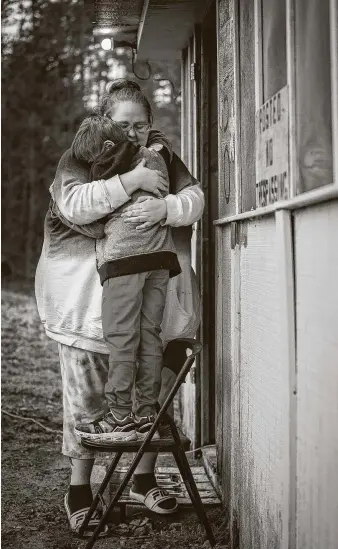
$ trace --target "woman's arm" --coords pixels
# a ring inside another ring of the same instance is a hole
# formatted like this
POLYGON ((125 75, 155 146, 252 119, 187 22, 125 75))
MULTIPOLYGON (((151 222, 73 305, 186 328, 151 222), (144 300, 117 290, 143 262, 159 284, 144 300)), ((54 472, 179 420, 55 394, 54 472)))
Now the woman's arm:
POLYGON ((202 217, 205 203, 204 194, 199 184, 196 184, 185 188, 180 191, 176 195, 170 194, 164 199, 166 203, 167 209, 164 224, 175 227, 191 225, 202 217))
POLYGON ((97 220, 112 212, 127 202, 134 191, 139 188, 155 193, 164 186, 163 176, 157 171, 148 169, 143 161, 131 171, 120 176, 117 175, 109 179, 89 182, 89 169, 79 164, 71 155, 69 150, 62 157, 59 163, 55 179, 51 188, 51 193, 61 213, 68 221, 77 225, 85 225, 97 220))
POLYGON ((188 226, 199 220, 203 213, 205 203, 203 191, 198 183, 184 188, 175 195, 170 194, 164 199, 160 199, 149 197, 141 197, 124 212, 122 216, 126 222, 136 224, 138 230, 146 229, 159 222, 165 225, 169 225, 173 227, 188 226))
POLYGON ((95 221, 89 224, 85 225, 78 225, 71 222, 62 215, 57 205, 54 200, 51 200, 49 208, 50 212, 52 218, 57 218, 66 226, 74 231, 90 238, 99 239, 104 238, 104 224, 99 221, 95 221))
POLYGON ((98 220, 127 202, 130 198, 123 186, 117 175, 106 181, 102 180, 89 182, 89 170, 86 166, 79 164, 71 155, 69 150, 62 157, 57 168, 56 176, 50 191, 62 216, 72 223, 78 225, 84 225, 98 220))
POLYGON ((141 197, 133 204, 121 215, 127 223, 131 223, 136 224, 138 230, 146 229, 159 222, 164 225, 169 225, 173 227, 188 226, 199 220, 203 213, 205 201, 203 192, 198 183, 184 188, 175 195, 170 194, 163 199, 159 199, 151 197, 141 197))
POLYGON ((169 172, 170 178, 170 187, 171 193, 161 200, 154 198, 149 198, 141 197, 133 204, 128 207, 122 215, 126 222, 137 224, 137 229, 142 229, 150 227, 158 222, 175 227, 188 226, 200 219, 203 213, 205 202, 203 192, 197 180, 192 176, 187 168, 180 158, 174 153, 173 158, 171 163, 169 172))

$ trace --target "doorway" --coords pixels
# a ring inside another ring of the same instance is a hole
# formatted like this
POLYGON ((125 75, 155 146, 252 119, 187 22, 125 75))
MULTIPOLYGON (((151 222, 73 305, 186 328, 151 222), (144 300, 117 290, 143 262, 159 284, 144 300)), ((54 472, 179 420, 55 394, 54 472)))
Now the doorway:
POLYGON ((203 349, 200 359, 200 439, 201 445, 209 444, 215 442, 215 310, 215 277, 216 251, 215 230, 212 222, 218 217, 218 121, 217 70, 216 2, 212 2, 200 29, 200 41, 201 45, 199 109, 200 121, 200 177, 205 197, 205 209, 200 228, 198 257, 200 266, 199 270, 200 286, 202 298, 202 309, 200 333, 203 349))

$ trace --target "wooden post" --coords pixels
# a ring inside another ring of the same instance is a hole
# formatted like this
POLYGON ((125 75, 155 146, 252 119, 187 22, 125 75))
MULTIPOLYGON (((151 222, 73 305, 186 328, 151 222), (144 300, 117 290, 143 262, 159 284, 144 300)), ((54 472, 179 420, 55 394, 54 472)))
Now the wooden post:
POLYGON ((232 234, 234 231, 234 238, 232 238, 231 265, 231 367, 232 371, 231 396, 231 463, 230 467, 231 471, 230 523, 230 545, 231 549, 237 549, 239 540, 238 535, 240 523, 240 487, 239 480, 241 477, 241 459, 240 422, 240 374, 241 320, 241 288, 240 265, 241 254, 236 235, 239 230, 236 221, 231 227, 232 234))
POLYGON ((289 503, 288 516, 283 516, 283 528, 288 529, 288 535, 282 535, 286 549, 296 549, 296 502, 297 486, 296 482, 297 470, 297 387, 296 364, 296 341, 294 279, 292 212, 285 210, 278 210, 275 215, 276 223, 276 246, 279 263, 279 286, 280 292, 281 334, 282 339, 280 348, 284 355, 282 361, 289 372, 289 415, 289 470, 284 472, 289 481, 289 503))

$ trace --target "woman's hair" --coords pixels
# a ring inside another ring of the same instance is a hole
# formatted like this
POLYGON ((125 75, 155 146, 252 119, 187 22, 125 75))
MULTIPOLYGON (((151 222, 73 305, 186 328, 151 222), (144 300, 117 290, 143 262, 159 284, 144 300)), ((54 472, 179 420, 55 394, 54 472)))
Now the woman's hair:
POLYGON ((107 84, 106 91, 101 100, 99 108, 99 113, 103 116, 111 115, 113 110, 114 105, 122 102, 131 101, 142 105, 147 113, 149 124, 153 121, 152 109, 148 99, 142 91, 137 82, 126 79, 117 79, 107 84))
POLYGON ((119 143, 127 140, 125 134, 121 128, 114 122, 110 118, 102 116, 98 114, 92 114, 84 119, 79 128, 74 138, 71 148, 72 155, 78 160, 91 163, 99 156, 103 149, 105 141, 111 141, 115 143, 119 143))

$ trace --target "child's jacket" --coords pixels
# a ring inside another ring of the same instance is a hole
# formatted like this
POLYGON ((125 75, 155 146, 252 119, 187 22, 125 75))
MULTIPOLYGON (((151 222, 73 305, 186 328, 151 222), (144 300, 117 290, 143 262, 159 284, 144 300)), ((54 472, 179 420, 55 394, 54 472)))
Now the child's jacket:
MULTIPOLYGON (((172 237, 170 227, 158 223, 148 229, 136 230, 136 225, 125 222, 121 215, 131 204, 128 202, 103 219, 104 225, 104 237, 96 241, 97 266, 102 285, 106 279, 131 274, 162 269, 169 270, 171 276, 177 276, 181 271, 172 237)), ((160 152, 135 145, 127 141, 118 144, 112 145, 104 151, 92 165, 90 174, 91 180, 108 179, 117 174, 125 173, 136 166, 145 157, 147 167, 161 172, 167 183, 167 189, 162 193, 163 197, 169 193, 169 180, 166 162, 160 152)), ((154 196, 147 192, 138 189, 131 195, 131 202, 135 202, 140 196, 154 196)))

